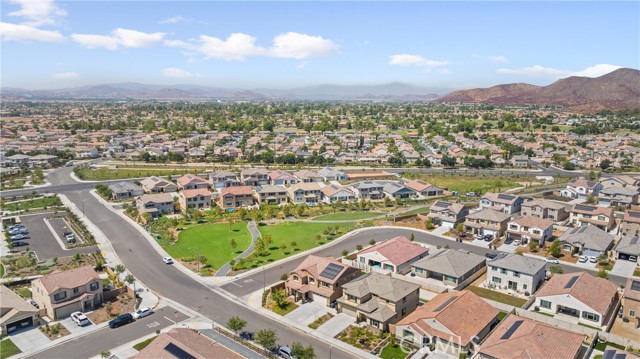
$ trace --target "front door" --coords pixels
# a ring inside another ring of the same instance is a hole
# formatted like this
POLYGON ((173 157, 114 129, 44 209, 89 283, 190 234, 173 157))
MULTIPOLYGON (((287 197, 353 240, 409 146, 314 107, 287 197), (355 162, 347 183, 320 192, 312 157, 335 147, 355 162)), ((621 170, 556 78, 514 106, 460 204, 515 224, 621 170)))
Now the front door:
POLYGON ((86 300, 88 301, 84 301, 83 306, 83 310, 84 312, 91 311, 92 309, 92 301, 90 300, 86 300))
POLYGON ((508 289, 513 290, 517 290, 517 283, 512 281, 508 281, 508 289))

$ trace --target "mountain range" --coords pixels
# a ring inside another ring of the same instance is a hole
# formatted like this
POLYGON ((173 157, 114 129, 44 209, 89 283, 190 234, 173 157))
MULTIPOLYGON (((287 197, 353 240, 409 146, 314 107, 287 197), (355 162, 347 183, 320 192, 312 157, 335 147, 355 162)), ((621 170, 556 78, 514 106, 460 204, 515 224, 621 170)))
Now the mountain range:
POLYGON ((573 76, 559 80, 547 86, 538 86, 521 83, 499 85, 488 88, 482 88, 456 91, 439 98, 434 101, 450 103, 483 103, 501 105, 512 105, 519 104, 563 106, 577 112, 596 112, 602 110, 624 110, 640 108, 640 71, 628 68, 622 68, 599 77, 593 78, 573 76))

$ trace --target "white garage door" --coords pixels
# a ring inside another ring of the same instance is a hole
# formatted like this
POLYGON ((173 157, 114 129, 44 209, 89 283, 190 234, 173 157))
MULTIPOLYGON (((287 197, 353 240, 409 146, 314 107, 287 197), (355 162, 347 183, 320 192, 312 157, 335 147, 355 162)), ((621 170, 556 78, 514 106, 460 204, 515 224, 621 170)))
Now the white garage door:
POLYGON ((443 221, 441 226, 447 228, 452 228, 454 227, 453 222, 451 222, 443 221))
POLYGON ((489 234, 494 236, 495 237, 496 232, 495 230, 487 229, 483 229, 483 234, 485 235, 489 235, 489 234))
POLYGON ((324 305, 327 305, 327 302, 328 298, 324 296, 311 292, 308 293, 308 298, 313 301, 324 305))

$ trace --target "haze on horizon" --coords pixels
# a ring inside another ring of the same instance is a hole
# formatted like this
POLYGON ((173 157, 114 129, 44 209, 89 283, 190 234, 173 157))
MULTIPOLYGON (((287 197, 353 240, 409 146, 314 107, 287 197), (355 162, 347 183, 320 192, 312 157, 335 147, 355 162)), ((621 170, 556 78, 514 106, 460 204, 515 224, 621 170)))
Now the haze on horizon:
POLYGON ((3 0, 0 25, 2 86, 32 89, 51 89, 106 83, 134 82, 163 85, 189 84, 233 88, 293 88, 326 84, 349 85, 374 85, 400 82, 425 87, 452 90, 517 82, 545 85, 571 75, 597 77, 621 67, 640 68, 640 2, 402 2, 211 2, 207 1, 109 2, 103 1, 3 0))

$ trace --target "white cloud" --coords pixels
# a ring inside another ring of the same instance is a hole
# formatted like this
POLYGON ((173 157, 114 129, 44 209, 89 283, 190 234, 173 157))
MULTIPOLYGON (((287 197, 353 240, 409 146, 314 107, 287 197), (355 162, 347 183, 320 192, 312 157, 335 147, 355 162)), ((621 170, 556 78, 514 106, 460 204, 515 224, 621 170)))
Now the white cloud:
POLYGON ((52 0, 10 0, 11 3, 19 5, 21 9, 9 13, 9 16, 18 17, 22 17, 26 20, 21 24, 30 26, 53 25, 57 23, 58 18, 66 16, 66 11, 57 7, 52 0))
POLYGON ((321 57, 330 55, 339 47, 332 41, 319 36, 315 36, 293 32, 288 32, 279 35, 274 38, 272 47, 269 52, 272 56, 284 58, 303 59, 310 57, 321 57))
POLYGON ((182 16, 175 16, 165 19, 164 19, 158 22, 160 24, 174 24, 182 22, 190 22, 194 20, 190 18, 186 18, 182 16))
POLYGON ((540 66, 542 65, 534 65, 534 66, 512 69, 502 68, 495 71, 499 74, 509 74, 524 75, 532 77, 548 77, 559 78, 567 76, 570 74, 570 71, 540 66))
POLYGON ((200 75, 199 74, 195 74, 185 70, 176 68, 166 68, 161 71, 162 75, 166 77, 177 78, 183 78, 200 77, 200 75))
POLYGON ((71 34, 72 39, 83 46, 91 49, 96 48, 103 48, 109 50, 115 50, 120 47, 133 48, 149 47, 158 42, 162 41, 166 33, 159 32, 151 33, 146 33, 135 30, 118 28, 113 31, 111 35, 79 34, 71 34))
POLYGON ((51 76, 55 79, 63 80, 67 80, 76 79, 80 77, 80 76, 78 73, 74 72, 65 72, 61 73, 54 74, 51 76))
POLYGON ((33 41, 56 42, 64 41, 64 37, 59 32, 55 31, 42 30, 32 26, 0 22, 0 39, 6 41, 14 40, 21 41, 33 41))
POLYGON ((571 73, 569 76, 595 77, 599 77, 621 68, 622 66, 613 65, 609 64, 596 64, 596 65, 588 67, 584 70, 571 73))
POLYGON ((393 65, 404 66, 416 66, 428 68, 441 67, 451 63, 447 61, 439 61, 427 59, 423 57, 418 55, 402 54, 397 54, 389 56, 389 64, 393 65))
POLYGON ((233 33, 225 40, 215 37, 203 35, 200 36, 201 45, 199 46, 198 51, 204 55, 208 59, 215 58, 217 59, 243 61, 246 57, 253 56, 264 56, 267 54, 267 50, 261 47, 255 45, 256 38, 246 34, 240 33, 233 33))
POLYGON ((296 65, 296 69, 301 69, 305 68, 308 64, 308 61, 304 61, 300 62, 300 63, 296 65))
POLYGON ((190 42, 185 41, 181 40, 164 40, 163 45, 167 47, 173 47, 185 49, 190 50, 197 50, 197 45, 190 42))
POLYGON ((489 56, 488 55, 487 60, 494 62, 503 63, 507 63, 508 61, 506 57, 500 55, 498 56, 489 56))

